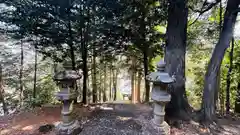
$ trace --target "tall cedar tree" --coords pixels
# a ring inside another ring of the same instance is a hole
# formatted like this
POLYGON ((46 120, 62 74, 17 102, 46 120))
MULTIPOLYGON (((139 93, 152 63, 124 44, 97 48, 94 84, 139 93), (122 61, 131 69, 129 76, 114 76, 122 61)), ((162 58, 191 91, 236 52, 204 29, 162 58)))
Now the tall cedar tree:
POLYGON ((226 88, 226 114, 229 114, 230 112, 230 94, 231 78, 231 74, 233 67, 233 62, 234 46, 234 38, 232 38, 231 51, 230 49, 229 57, 230 61, 229 59, 230 62, 228 71, 227 75, 226 84, 227 85, 226 88))
POLYGON ((186 45, 187 27, 188 15, 187 0, 169 0, 168 15, 168 21, 167 30, 166 34, 167 34, 165 55, 166 67, 167 72, 172 76, 173 75, 175 76, 176 82, 171 85, 170 89, 171 95, 171 99, 170 103, 166 106, 166 116, 171 117, 176 117, 182 119, 188 118, 186 114, 189 110, 189 106, 186 95, 185 86, 185 63, 186 45))
POLYGON ((0 100, 2 104, 3 112, 4 114, 8 114, 8 109, 4 98, 4 94, 3 79, 3 73, 2 66, 0 63, 0 100))
POLYGON ((226 49, 229 47, 233 34, 233 29, 235 25, 236 19, 238 12, 237 10, 240 3, 240 1, 238 0, 228 0, 226 10, 225 12, 223 26, 218 42, 215 47, 212 56, 208 65, 206 75, 205 73, 204 86, 202 101, 202 120, 205 122, 212 122, 214 118, 215 114, 215 103, 217 103, 213 100, 217 99, 213 96, 215 96, 215 91, 217 90, 216 86, 217 80, 217 72, 220 68, 226 49))

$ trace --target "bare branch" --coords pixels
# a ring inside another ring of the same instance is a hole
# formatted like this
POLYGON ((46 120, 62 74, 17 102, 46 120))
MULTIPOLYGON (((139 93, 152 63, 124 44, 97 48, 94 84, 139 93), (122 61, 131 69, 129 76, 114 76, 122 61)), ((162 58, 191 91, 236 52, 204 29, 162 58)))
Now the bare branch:
POLYGON ((210 10, 220 2, 222 1, 220 0, 216 0, 216 2, 214 3, 207 3, 207 0, 205 0, 200 10, 193 9, 193 7, 190 7, 188 8, 195 12, 198 12, 199 14, 197 18, 190 24, 187 26, 190 26, 194 24, 200 17, 201 15, 210 10), (207 7, 204 6, 208 5, 207 6, 207 7))
POLYGON ((221 0, 216 0, 216 2, 212 3, 207 3, 207 0, 205 0, 200 10, 196 9, 194 9, 194 8, 190 6, 189 9, 190 9, 195 12, 197 12, 202 15, 204 13, 208 11, 218 4, 221 0))

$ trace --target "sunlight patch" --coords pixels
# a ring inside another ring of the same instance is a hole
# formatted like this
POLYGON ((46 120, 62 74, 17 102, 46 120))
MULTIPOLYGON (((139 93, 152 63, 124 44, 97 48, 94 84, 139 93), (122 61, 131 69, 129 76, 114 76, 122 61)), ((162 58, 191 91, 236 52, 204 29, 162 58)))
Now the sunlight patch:
POLYGON ((124 121, 132 119, 132 117, 124 117, 118 116, 117 119, 124 121))
POLYGON ((18 129, 22 126, 21 125, 17 125, 10 128, 14 129, 18 129))
POLYGON ((0 131, 0 135, 8 134, 11 130, 7 129, 3 129, 5 130, 0 131))
POLYGON ((103 110, 113 110, 113 108, 111 107, 102 107, 101 105, 100 109, 103 110))
POLYGON ((54 122, 53 124, 55 127, 61 123, 60 121, 56 121, 58 122, 54 122))
POLYGON ((31 130, 34 129, 34 125, 28 125, 30 126, 26 126, 21 129, 25 131, 27 130, 31 130))

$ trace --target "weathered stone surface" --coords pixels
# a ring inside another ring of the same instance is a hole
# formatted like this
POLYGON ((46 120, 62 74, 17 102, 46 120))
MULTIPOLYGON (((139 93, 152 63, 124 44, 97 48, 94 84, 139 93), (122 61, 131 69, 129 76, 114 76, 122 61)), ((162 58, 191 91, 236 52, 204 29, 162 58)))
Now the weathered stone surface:
POLYGON ((73 70, 63 70, 65 71, 61 71, 55 74, 54 76, 54 80, 58 81, 62 81, 71 80, 69 81, 73 80, 76 80, 81 78, 81 75, 75 71, 73 70))
POLYGON ((152 89, 151 98, 152 100, 162 102, 166 102, 166 103, 170 101, 171 99, 171 95, 166 92, 167 91, 162 91, 160 90, 160 86, 156 86, 156 84, 152 89))
POLYGON ((62 101, 67 100, 71 100, 76 98, 76 94, 74 93, 68 93, 64 91, 61 91, 57 93, 56 96, 57 100, 61 100, 62 101))
POLYGON ((154 102, 154 109, 153 114, 154 116, 151 122, 151 127, 152 127, 156 130, 158 134, 165 135, 171 134, 170 133, 170 128, 166 122, 164 121, 165 111, 165 105, 171 100, 171 96, 167 91, 168 84, 169 84, 174 82, 174 78, 170 77, 170 75, 166 72, 165 71, 165 63, 162 59, 157 65, 157 72, 153 72, 146 78, 150 81, 153 82, 153 86, 151 96, 154 102))
POLYGON ((171 77, 170 77, 168 73, 160 72, 154 72, 150 73, 147 77, 147 79, 151 82, 159 82, 168 83, 166 84, 174 82, 174 79, 171 77))
POLYGON ((142 131, 142 135, 170 135, 170 126, 165 122, 164 122, 160 125, 156 125, 153 121, 153 119, 151 120, 140 118, 138 120, 141 124, 143 128, 142 131))
POLYGON ((58 72, 59 73, 55 74, 54 79, 58 83, 60 90, 61 91, 56 94, 58 100, 62 101, 63 103, 61 114, 62 116, 62 123, 60 123, 57 127, 57 135, 75 135, 79 134, 82 129, 80 126, 79 122, 72 119, 72 113, 73 109, 72 102, 75 98, 77 94, 70 90, 74 89, 74 85, 76 80, 81 78, 81 77, 76 71, 72 70, 69 64, 70 63, 65 63, 64 67, 65 69, 64 71, 58 72))
POLYGON ((59 135, 77 135, 82 131, 82 127, 81 127, 79 122, 77 120, 75 121, 74 121, 68 125, 67 125, 63 123, 58 124, 56 128, 57 132, 56 134, 59 135))
POLYGON ((161 135, 170 135, 170 126, 164 121, 161 125, 157 126, 157 125, 152 122, 154 121, 150 122, 152 127, 155 129, 156 129, 157 133, 161 135))

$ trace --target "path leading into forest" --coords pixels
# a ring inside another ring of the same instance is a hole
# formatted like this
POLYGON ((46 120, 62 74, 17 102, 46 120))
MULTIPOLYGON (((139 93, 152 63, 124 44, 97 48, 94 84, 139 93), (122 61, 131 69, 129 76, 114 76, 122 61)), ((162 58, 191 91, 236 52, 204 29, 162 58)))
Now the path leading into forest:
MULTIPOLYGON (((152 107, 148 105, 144 104, 130 104, 125 102, 123 103, 120 102, 116 103, 109 103, 101 105, 100 109, 94 110, 92 106, 84 107, 79 105, 75 106, 74 116, 75 114, 82 124, 83 130, 79 135, 156 135, 156 131, 151 124, 150 120, 152 119, 152 107)), ((0 135, 41 135, 43 134, 38 132, 39 126, 46 124, 57 124, 61 120, 60 115, 60 107, 58 106, 56 107, 47 107, 37 108, 33 110, 29 111, 23 111, 19 113, 13 114, 8 116, 0 117, 0 135)), ((217 126, 214 126, 208 129, 201 127, 197 122, 183 123, 181 129, 171 128, 171 135, 211 135, 209 134, 218 135, 240 135, 240 119, 229 119, 219 119, 219 122, 217 126)), ((44 135, 55 135, 54 130, 44 135)))
POLYGON ((92 135, 154 135, 157 133, 155 129, 150 129, 149 123, 150 120, 152 115, 152 110, 150 106, 137 104, 136 105, 130 104, 111 104, 109 105, 105 105, 98 114, 97 116, 96 116, 83 126, 83 131, 79 134, 82 135, 87 135, 85 134, 92 135))

